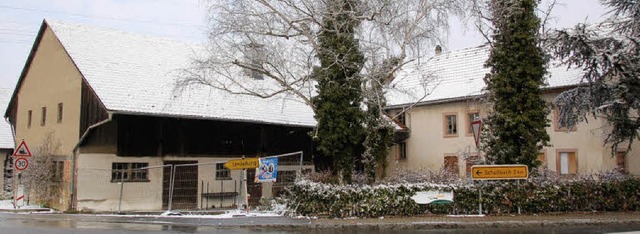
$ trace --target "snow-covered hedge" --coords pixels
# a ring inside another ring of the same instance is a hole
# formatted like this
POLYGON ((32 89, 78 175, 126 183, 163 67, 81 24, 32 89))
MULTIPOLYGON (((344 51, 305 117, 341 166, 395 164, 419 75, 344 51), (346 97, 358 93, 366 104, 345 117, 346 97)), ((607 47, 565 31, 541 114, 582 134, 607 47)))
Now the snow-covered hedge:
POLYGON ((514 181, 504 181, 482 182, 462 181, 458 183, 445 185, 426 183, 404 184, 391 184, 370 186, 366 185, 350 185, 342 186, 318 183, 303 179, 296 182, 290 190, 288 198, 289 207, 299 214, 304 215, 335 217, 368 217, 391 216, 405 216, 429 213, 460 214, 478 214, 478 188, 482 189, 482 199, 484 212, 489 214, 514 213, 520 208, 522 213, 566 212, 579 211, 640 211, 640 179, 635 177, 603 178, 585 177, 580 179, 566 180, 548 180, 537 178, 522 181, 519 185, 514 181), (454 203, 445 205, 418 205, 411 198, 416 192, 429 190, 454 191, 454 203))

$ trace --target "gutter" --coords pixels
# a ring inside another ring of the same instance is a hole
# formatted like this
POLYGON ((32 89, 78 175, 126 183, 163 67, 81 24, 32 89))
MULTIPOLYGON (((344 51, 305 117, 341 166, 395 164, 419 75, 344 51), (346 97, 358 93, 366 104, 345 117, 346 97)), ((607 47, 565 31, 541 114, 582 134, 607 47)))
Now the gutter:
POLYGON ((113 112, 107 112, 108 116, 107 119, 101 121, 88 127, 72 150, 72 157, 71 161, 72 165, 71 166, 73 174, 72 175, 72 181, 70 187, 70 200, 69 209, 74 210, 78 207, 74 207, 78 204, 75 203, 76 197, 76 191, 77 173, 76 166, 77 156, 78 150, 80 146, 88 136, 93 129, 108 123, 112 121, 113 117, 113 112))

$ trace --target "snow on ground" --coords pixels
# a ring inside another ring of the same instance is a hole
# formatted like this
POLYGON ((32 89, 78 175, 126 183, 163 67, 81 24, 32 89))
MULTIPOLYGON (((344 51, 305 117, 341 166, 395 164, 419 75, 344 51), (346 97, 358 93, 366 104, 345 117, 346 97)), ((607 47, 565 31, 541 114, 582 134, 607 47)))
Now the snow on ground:
MULTIPOLYGON (((224 219, 240 217, 278 217, 282 216, 280 213, 267 211, 252 211, 248 212, 241 210, 228 210, 224 214, 212 215, 201 215, 187 214, 183 214, 176 217, 195 218, 203 218, 224 219)), ((179 213, 171 212, 167 211, 160 215, 163 216, 173 216, 179 213)))
POLYGON ((112 216, 135 217, 164 217, 187 218, 197 218, 220 219, 226 219, 242 217, 280 217, 284 216, 281 212, 267 211, 252 211, 248 212, 241 210, 230 210, 222 214, 213 215, 203 214, 205 215, 196 214, 182 213, 178 211, 167 211, 159 215, 139 214, 105 214, 99 216, 112 216))
POLYGON ((20 210, 39 209, 43 209, 43 207, 39 205, 26 205, 16 209, 13 204, 13 200, 0 200, 0 210, 20 210))

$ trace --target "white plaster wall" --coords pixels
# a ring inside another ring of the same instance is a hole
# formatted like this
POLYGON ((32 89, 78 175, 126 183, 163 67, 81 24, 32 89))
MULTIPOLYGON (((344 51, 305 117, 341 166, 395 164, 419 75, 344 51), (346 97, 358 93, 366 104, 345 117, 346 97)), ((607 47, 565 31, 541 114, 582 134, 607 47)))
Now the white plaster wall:
MULTIPOLYGON (((149 167, 158 167, 149 169, 149 182, 125 182, 123 188, 123 197, 121 207, 121 211, 157 211, 162 210, 163 165, 164 161, 196 161, 200 164, 207 164, 198 166, 198 179, 197 183, 198 189, 197 208, 205 208, 220 207, 221 198, 202 198, 199 194, 206 193, 231 192, 235 191, 240 192, 241 170, 231 170, 231 180, 215 180, 215 164, 238 158, 229 157, 225 158, 183 157, 120 157, 110 154, 90 154, 80 154, 78 158, 78 182, 77 189, 79 210, 110 211, 118 211, 120 192, 120 183, 111 182, 112 162, 136 162, 149 163, 149 167)), ((238 198, 222 198, 222 207, 229 207, 240 202, 235 200, 247 195, 244 189, 238 198)), ((272 183, 265 183, 262 189, 262 198, 271 198, 271 189, 272 183)), ((300 166, 280 165, 277 170, 299 170, 300 166)), ((305 165, 304 169, 313 169, 312 165, 305 165)))

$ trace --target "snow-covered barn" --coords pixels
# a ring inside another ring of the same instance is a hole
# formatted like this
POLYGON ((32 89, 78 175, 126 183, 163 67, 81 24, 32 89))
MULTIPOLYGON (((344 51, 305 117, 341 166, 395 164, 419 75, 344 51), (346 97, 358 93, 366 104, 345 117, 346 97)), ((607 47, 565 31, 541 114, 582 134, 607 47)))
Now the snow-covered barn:
MULTIPOLYGON (((70 209, 104 211, 129 210, 161 210, 172 204, 173 209, 210 208, 214 206, 231 206, 237 202, 236 196, 243 194, 239 189, 240 171, 228 171, 222 164, 230 159, 258 157, 300 151, 304 152, 305 167, 310 168, 312 143, 308 133, 315 124, 312 110, 303 103, 283 95, 266 99, 249 96, 236 95, 204 86, 192 86, 181 92, 175 91, 175 84, 181 69, 187 68, 193 57, 203 48, 193 44, 113 30, 44 20, 5 114, 15 129, 15 139, 24 139, 34 151, 46 142, 54 142, 57 147, 49 149, 58 170, 59 196, 53 197, 53 207, 63 210, 70 209), (175 167, 175 182, 169 182, 170 171, 166 165, 207 164, 202 166, 175 167), (173 201, 168 201, 170 185, 177 191, 173 201)), ((271 196, 271 187, 253 184, 253 180, 248 180, 248 189, 251 196, 250 203, 256 203, 263 197, 271 196)), ((298 170, 299 157, 281 159, 281 171, 298 170)))

